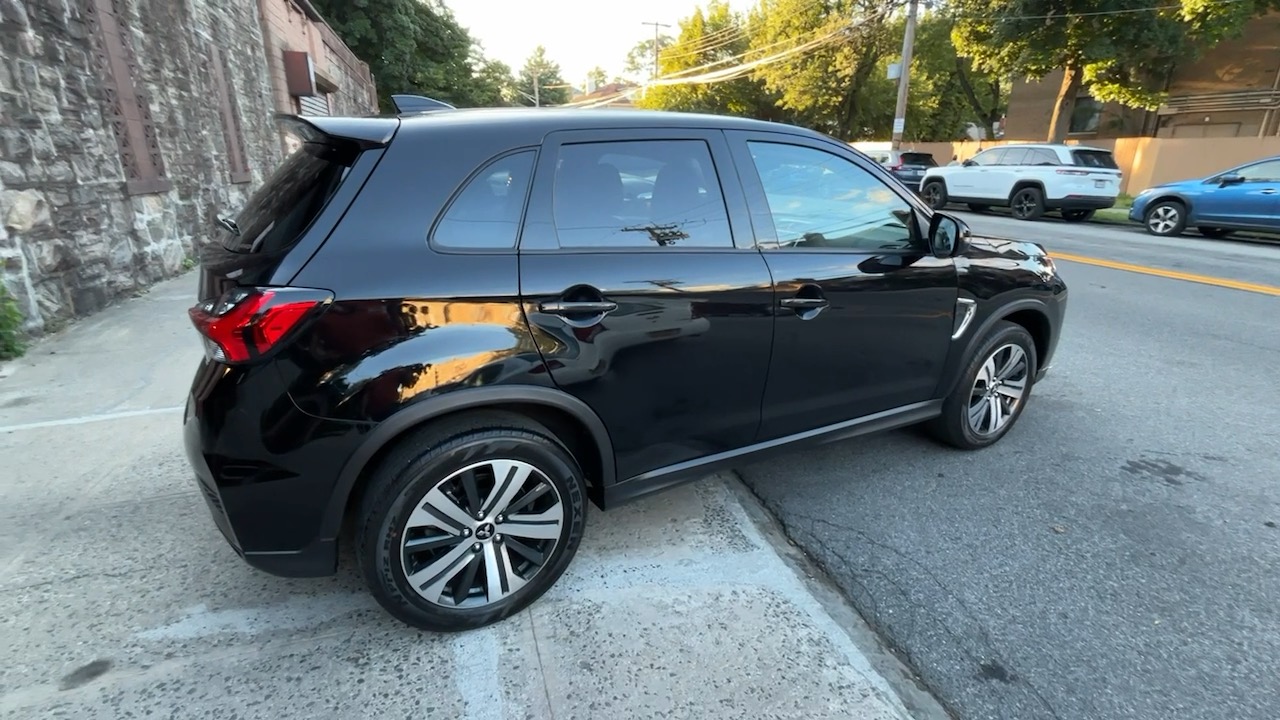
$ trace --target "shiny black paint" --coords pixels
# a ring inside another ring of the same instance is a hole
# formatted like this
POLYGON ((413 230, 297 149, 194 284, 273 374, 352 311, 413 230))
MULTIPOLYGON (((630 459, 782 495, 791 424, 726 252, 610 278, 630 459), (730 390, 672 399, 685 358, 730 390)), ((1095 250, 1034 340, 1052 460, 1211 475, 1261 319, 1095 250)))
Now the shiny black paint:
MULTIPOLYGON (((539 408, 592 450, 582 458, 597 504, 614 504, 753 456, 932 418, 985 328, 1014 312, 1042 330, 1045 368, 1057 343, 1067 291, 1036 244, 975 238, 960 258, 938 258, 923 252, 891 255, 758 252, 754 242, 771 232, 723 130, 778 133, 796 140, 842 146, 807 130, 740 119, 608 111, 450 111, 349 126, 367 147, 396 123, 390 146, 364 151, 333 200, 290 252, 276 258, 211 251, 202 269, 201 296, 241 283, 328 289, 335 299, 327 310, 298 331, 266 364, 231 368, 205 360, 196 373, 184 422, 188 455, 219 527, 249 563, 278 575, 312 575, 333 572, 339 527, 364 475, 405 431, 446 414, 486 407, 539 408), (545 170, 559 142, 577 137, 637 137, 654 135, 704 137, 712 147, 733 235, 725 250, 657 248, 607 252, 559 252, 545 212, 545 170), (540 150, 520 249, 463 251, 432 247, 427 240, 432 224, 472 172, 491 159, 520 147, 540 150), (596 322, 541 313, 538 306, 586 287, 618 303, 618 309, 596 322), (806 283, 818 283, 834 302, 808 320, 777 304, 806 283), (978 299, 978 315, 963 338, 950 340, 955 295, 978 299)), ((932 211, 897 184, 925 229, 932 211)), ((896 183, 883 167, 859 161, 870 172, 896 183)), ((316 124, 339 133, 344 123, 327 119, 316 124)))

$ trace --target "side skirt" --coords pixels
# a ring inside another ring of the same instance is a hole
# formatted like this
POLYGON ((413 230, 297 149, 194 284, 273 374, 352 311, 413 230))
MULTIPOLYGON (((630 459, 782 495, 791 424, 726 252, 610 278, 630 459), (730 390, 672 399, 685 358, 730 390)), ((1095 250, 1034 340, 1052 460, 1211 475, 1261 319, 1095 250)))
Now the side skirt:
POLYGON ((767 457, 788 453, 806 447, 815 446, 911 425, 931 419, 941 414, 943 400, 930 400, 885 411, 828 426, 653 470, 604 488, 601 506, 607 510, 644 496, 708 475, 717 470, 763 459, 767 457))

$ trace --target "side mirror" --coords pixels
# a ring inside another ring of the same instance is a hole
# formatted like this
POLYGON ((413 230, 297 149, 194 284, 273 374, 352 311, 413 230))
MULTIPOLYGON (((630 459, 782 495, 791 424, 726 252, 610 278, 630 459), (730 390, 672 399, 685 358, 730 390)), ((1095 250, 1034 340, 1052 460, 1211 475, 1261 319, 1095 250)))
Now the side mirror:
POLYGON ((940 213, 934 213, 930 221, 928 238, 930 251, 935 256, 941 258, 953 257, 966 251, 968 247, 971 233, 967 225, 954 217, 940 213))
POLYGON ((1227 174, 1219 178, 1219 187, 1225 187, 1231 185, 1240 184, 1244 182, 1244 178, 1237 174, 1227 174))
POLYGON ((971 159, 967 159, 961 164, 965 167, 970 167, 975 166, 978 164, 971 159))

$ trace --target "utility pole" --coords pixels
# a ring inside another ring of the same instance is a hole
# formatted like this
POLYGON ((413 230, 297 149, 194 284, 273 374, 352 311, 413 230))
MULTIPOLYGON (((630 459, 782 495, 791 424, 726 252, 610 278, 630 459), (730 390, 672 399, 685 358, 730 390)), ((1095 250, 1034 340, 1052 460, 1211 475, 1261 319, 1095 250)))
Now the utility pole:
POLYGON ((905 127, 905 116, 907 108, 909 79, 915 35, 918 0, 910 0, 904 37, 901 64, 899 73, 897 99, 894 116, 892 142, 891 147, 895 150, 900 149, 905 127))
POLYGON ((660 37, 659 28, 668 28, 672 25, 656 22, 642 22, 641 25, 652 25, 654 29, 653 62, 652 71, 652 78, 658 77, 658 61, 660 37))
POLYGON ((533 78, 533 88, 535 107, 540 107, 540 73, 535 71, 533 78))

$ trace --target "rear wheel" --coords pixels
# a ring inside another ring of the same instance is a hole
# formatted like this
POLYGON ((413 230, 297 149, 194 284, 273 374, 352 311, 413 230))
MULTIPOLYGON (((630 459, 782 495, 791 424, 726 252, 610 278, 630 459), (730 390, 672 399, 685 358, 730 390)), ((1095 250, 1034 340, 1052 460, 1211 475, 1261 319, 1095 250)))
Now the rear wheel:
POLYGON ((1068 222, 1083 222, 1091 219, 1096 212, 1092 210, 1061 210, 1062 219, 1068 222))
POLYGON ((1039 219, 1045 213, 1043 192, 1037 187, 1027 187, 1016 191, 1011 200, 1011 213, 1017 219, 1030 221, 1039 219))
POLYGON ((1179 235, 1186 229, 1186 210, 1182 203, 1172 200, 1166 200, 1154 204, 1147 210, 1144 220, 1145 227, 1149 233, 1159 236, 1174 236, 1179 235))
POLYGON ((1203 227, 1197 228, 1201 235, 1213 239, 1220 239, 1229 236, 1233 231, 1221 228, 1203 227))
POLYGON ((921 196, 930 207, 934 209, 941 209, 945 207, 948 200, 948 196, 946 188, 943 182, 936 180, 932 180, 925 183, 921 189, 921 196))
POLYGON ((925 427, 938 439, 957 448, 969 450, 982 448, 993 444, 1008 433, 1021 415, 1031 392, 1038 365, 1034 340, 1025 328, 1012 322, 1000 321, 979 347, 961 379, 944 403, 941 415, 925 427))
POLYGON ((457 631, 481 627, 506 618, 531 604, 558 580, 575 554, 585 527, 585 491, 582 473, 574 459, 546 428, 512 413, 486 413, 444 423, 407 438, 381 462, 361 503, 356 553, 366 582, 376 599, 391 615, 412 626, 433 631, 457 631))

